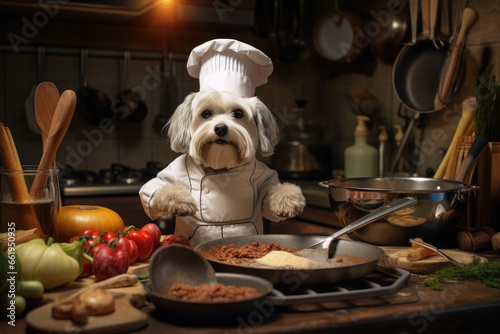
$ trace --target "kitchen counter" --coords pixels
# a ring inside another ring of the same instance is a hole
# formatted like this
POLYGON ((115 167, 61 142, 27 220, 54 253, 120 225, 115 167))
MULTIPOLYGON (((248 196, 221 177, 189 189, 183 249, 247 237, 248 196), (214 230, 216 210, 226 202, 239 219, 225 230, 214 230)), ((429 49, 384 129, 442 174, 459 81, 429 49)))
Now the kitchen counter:
MULTIPOLYGON (((138 299, 142 305, 141 310, 148 314, 147 326, 139 329, 136 333, 236 333, 323 333, 364 333, 368 332, 377 333, 491 333, 498 327, 498 317, 500 313, 500 289, 489 288, 477 282, 466 282, 458 281, 445 284, 443 291, 433 291, 421 285, 427 275, 411 274, 409 282, 393 295, 317 304, 286 306, 263 304, 250 314, 236 318, 229 318, 213 323, 198 323, 195 317, 169 319, 167 315, 157 312, 153 304, 145 302, 144 291, 140 285, 130 288, 137 298, 137 290, 142 297, 138 299)), ((27 326, 24 318, 17 318, 15 327, 8 326, 4 319, 0 326, 4 329, 4 333, 25 333, 27 326)), ((500 256, 490 252, 481 255, 492 261, 500 261, 500 256)))
MULTIPOLYGON (((72 186, 62 187, 62 196, 67 197, 96 196, 110 196, 114 195, 118 196, 125 195, 131 195, 138 196, 139 191, 143 184, 144 183, 138 183, 134 184, 96 184, 72 186)), ((291 182, 300 186, 308 204, 322 208, 329 209, 330 206, 326 189, 321 187, 318 185, 319 181, 298 181, 284 180, 281 182, 291 182)))
POLYGON ((133 184, 129 185, 125 184, 121 185, 122 184, 94 184, 92 185, 86 185, 66 187, 62 187, 61 191, 63 196, 66 197, 94 196, 114 196, 129 195, 133 195, 138 197, 139 191, 143 184, 133 184))

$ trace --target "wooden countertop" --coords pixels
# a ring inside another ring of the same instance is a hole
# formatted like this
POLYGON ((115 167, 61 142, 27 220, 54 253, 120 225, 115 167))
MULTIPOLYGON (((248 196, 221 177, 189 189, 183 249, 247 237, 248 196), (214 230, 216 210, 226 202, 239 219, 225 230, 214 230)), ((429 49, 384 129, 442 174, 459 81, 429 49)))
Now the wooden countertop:
POLYGON ((236 320, 229 318, 227 324, 216 324, 212 326, 196 327, 196 319, 186 322, 191 325, 163 321, 151 311, 155 308, 151 305, 147 309, 153 315, 149 319, 148 326, 137 333, 163 332, 182 333, 280 333, 334 333, 435 333, 439 332, 454 333, 467 333, 480 332, 485 333, 498 326, 498 316, 500 312, 500 290, 486 287, 480 283, 470 282, 457 282, 449 284, 443 291, 433 291, 420 285, 426 275, 412 275, 409 287, 415 290, 419 301, 405 303, 397 305, 356 307, 349 302, 345 302, 345 308, 329 310, 327 305, 321 306, 313 305, 309 311, 306 307, 303 311, 280 309, 275 309, 273 313, 268 315, 263 312, 257 312, 236 320))
MULTIPOLYGON (((286 306, 268 305, 247 315, 233 319, 229 318, 213 323, 198 323, 196 318, 190 317, 186 319, 168 319, 168 315, 157 312, 153 304, 148 303, 141 285, 120 290, 130 289, 130 295, 134 295, 134 306, 138 302, 142 305, 141 310, 148 314, 147 326, 140 329, 135 333, 225 333, 305 333, 310 332, 319 333, 323 332, 333 333, 379 332, 394 333, 432 333, 437 332, 470 333, 477 332, 486 333, 490 330, 496 329, 500 312, 500 289, 488 288, 480 283, 458 281, 446 284, 442 291, 434 291, 421 285, 427 275, 412 274, 409 283, 394 295, 369 299, 296 306, 286 306)), ((23 317, 16 319, 16 327, 9 326, 4 317, 0 325, 4 329, 4 333, 26 333, 28 327, 23 317)), ((489 253, 480 254, 492 261, 500 261, 500 255, 489 253)), ((51 300, 54 295, 46 294, 51 300)), ((75 287, 81 286, 80 282, 75 287)))

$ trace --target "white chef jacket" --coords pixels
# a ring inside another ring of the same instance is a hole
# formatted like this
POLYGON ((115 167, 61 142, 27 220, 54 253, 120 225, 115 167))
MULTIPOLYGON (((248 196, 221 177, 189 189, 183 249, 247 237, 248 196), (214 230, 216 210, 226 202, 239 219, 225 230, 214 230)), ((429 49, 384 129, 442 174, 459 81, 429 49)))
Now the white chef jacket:
POLYGON ((263 199, 271 187, 279 183, 277 172, 273 170, 254 158, 244 165, 226 171, 206 174, 202 168, 194 162, 188 154, 184 154, 176 159, 141 188, 139 194, 146 214, 152 219, 158 218, 165 214, 151 205, 155 192, 158 188, 166 185, 180 182, 186 185, 197 203, 198 211, 192 216, 176 217, 176 224, 175 233, 186 236, 193 247, 199 244, 210 240, 232 236, 263 234, 263 217, 272 221, 279 221, 285 219, 275 215, 263 199))

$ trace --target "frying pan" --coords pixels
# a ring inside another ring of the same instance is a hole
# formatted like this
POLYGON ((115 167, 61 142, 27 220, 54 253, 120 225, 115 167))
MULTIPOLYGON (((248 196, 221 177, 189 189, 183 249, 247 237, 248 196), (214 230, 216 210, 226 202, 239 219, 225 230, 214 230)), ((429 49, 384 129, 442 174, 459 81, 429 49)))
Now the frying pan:
POLYGON ((443 39, 443 47, 437 49, 432 40, 420 40, 415 44, 405 46, 396 59, 393 69, 393 84, 398 97, 405 107, 414 111, 422 113, 429 113, 437 111, 434 106, 434 101, 439 85, 441 69, 445 61, 447 53, 449 49, 449 43, 443 39))
MULTIPOLYGON (((414 111, 422 113, 429 113, 437 111, 434 104, 435 99, 439 84, 441 70, 445 62, 450 46, 449 42, 444 39, 437 42, 424 36, 417 40, 416 35, 416 18, 418 14, 418 0, 410 0, 410 6, 412 26, 412 42, 404 46, 398 55, 395 61, 392 72, 394 89, 401 103, 407 108, 414 111)), ((434 22, 429 23, 427 15, 422 15, 424 22, 424 26, 429 26, 434 27, 434 22)))
MULTIPOLYGON (((339 240, 337 251, 337 255, 352 255, 368 259, 367 262, 348 265, 340 267, 324 267, 316 269, 299 270, 245 266, 241 264, 232 264, 208 259, 216 272, 224 272, 244 274, 257 276, 265 279, 276 285, 292 286, 326 284, 356 279, 366 276, 374 270, 383 252, 380 248, 372 245, 356 241, 344 240, 339 240)), ((203 243, 194 248, 202 254, 210 250, 214 246, 218 247, 231 244, 240 247, 246 244, 256 241, 263 243, 277 242, 283 248, 299 249, 306 248, 310 245, 325 239, 328 235, 322 234, 298 234, 294 235, 286 234, 269 234, 265 235, 256 235, 232 237, 213 240, 203 243)), ((309 251, 316 251, 326 258, 326 249, 308 250, 309 251)))
POLYGON ((218 302, 194 302, 179 300, 169 299, 160 294, 156 293, 152 287, 150 282, 144 282, 144 288, 148 294, 149 299, 155 304, 156 308, 162 311, 161 318, 170 317, 181 318, 185 316, 189 319, 208 319, 219 316, 226 316, 246 313, 255 309, 256 305, 260 305, 263 301, 271 292, 273 288, 271 283, 261 278, 248 275, 242 275, 231 273, 216 273, 217 282, 229 286, 233 285, 237 287, 244 286, 254 288, 258 291, 258 295, 252 298, 238 301, 218 302))

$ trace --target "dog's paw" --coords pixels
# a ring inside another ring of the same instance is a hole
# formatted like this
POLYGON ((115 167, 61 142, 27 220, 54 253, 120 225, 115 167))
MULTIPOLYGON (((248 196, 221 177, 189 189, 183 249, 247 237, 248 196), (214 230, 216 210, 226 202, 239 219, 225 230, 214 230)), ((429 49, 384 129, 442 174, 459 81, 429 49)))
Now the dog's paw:
POLYGON ((290 218, 294 217, 302 212, 306 204, 306 200, 302 193, 301 189, 296 185, 289 183, 274 185, 269 191, 268 196, 269 206, 272 211, 279 217, 290 218))
POLYGON ((179 184, 174 184, 166 186, 160 188, 155 192, 152 204, 156 209, 165 214, 169 214, 179 216, 190 216, 195 214, 197 210, 197 205, 186 186, 179 184))

